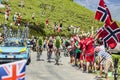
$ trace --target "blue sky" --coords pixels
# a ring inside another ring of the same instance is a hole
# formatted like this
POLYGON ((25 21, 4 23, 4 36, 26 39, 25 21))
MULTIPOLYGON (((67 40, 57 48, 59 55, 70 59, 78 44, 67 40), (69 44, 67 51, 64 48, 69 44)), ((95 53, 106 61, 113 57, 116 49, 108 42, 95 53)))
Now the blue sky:
MULTIPOLYGON (((120 22, 120 0, 104 0, 108 7, 111 13, 113 19, 120 22)), ((82 5, 83 6, 84 6, 91 10, 95 12, 98 6, 100 0, 73 0, 76 2, 82 5)))

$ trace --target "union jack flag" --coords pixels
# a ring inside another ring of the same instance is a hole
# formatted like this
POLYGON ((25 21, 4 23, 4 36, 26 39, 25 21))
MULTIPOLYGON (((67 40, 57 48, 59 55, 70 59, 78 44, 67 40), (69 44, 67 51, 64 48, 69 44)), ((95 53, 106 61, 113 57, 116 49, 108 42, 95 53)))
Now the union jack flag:
POLYGON ((0 80, 25 80, 25 74, 26 64, 26 60, 21 60, 23 61, 19 61, 11 63, 0 65, 0 80))
POLYGON ((98 34, 98 38, 101 38, 102 39, 105 46, 106 47, 111 47, 109 48, 114 49, 116 46, 119 41, 120 43, 120 29, 117 24, 116 22, 113 22, 110 26, 101 28, 97 34, 98 34))
POLYGON ((95 19, 106 23, 106 24, 110 25, 110 24, 112 21, 111 15, 109 9, 108 9, 106 4, 105 4, 104 0, 100 0, 99 5, 96 12, 95 17, 95 19))

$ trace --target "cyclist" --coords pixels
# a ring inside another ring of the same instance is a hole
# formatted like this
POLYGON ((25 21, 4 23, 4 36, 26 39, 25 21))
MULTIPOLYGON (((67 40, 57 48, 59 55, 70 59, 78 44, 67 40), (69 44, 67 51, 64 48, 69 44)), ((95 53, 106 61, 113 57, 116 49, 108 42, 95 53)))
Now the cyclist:
POLYGON ((33 45, 32 50, 35 51, 36 51, 36 39, 33 39, 33 45))
POLYGON ((54 43, 56 48, 55 57, 55 61, 56 61, 55 65, 59 65, 60 53, 59 49, 61 45, 61 40, 59 36, 57 36, 54 43))
POLYGON ((42 55, 43 43, 43 38, 41 37, 39 37, 37 41, 37 60, 40 60, 40 56, 42 55))
POLYGON ((48 43, 48 52, 47 53, 48 61, 49 63, 52 55, 53 47, 53 41, 52 37, 50 37, 48 43))

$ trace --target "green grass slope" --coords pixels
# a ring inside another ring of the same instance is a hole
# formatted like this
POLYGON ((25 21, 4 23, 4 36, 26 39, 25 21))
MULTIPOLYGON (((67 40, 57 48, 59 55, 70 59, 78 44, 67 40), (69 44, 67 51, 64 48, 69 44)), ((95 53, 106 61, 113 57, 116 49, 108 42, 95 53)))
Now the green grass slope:
MULTIPOLYGON (((79 5, 75 3, 71 0, 24 0, 25 2, 25 6, 26 7, 22 8, 18 6, 20 4, 20 0, 10 0, 7 2, 11 7, 11 11, 10 15, 9 22, 8 24, 12 22, 13 22, 13 16, 15 12, 20 12, 22 16, 22 18, 25 23, 29 22, 31 26, 30 29, 30 33, 33 35, 51 35, 53 34, 58 35, 58 33, 53 31, 53 24, 55 21, 58 25, 61 21, 63 25, 63 29, 61 33, 59 34, 64 35, 69 35, 67 29, 68 25, 79 26, 82 28, 80 29, 86 31, 90 30, 91 26, 94 26, 96 28, 102 26, 100 22, 95 20, 94 17, 94 12, 91 11, 82 6, 79 5), (49 28, 46 28, 45 24, 45 20, 48 18, 49 20, 49 28), (33 21, 31 17, 33 12, 34 14, 35 12, 36 19, 34 20, 33 21), (41 14, 45 13, 44 14, 44 15, 41 14)), ((5 23, 4 18, 4 14, 0 14, 0 21, 3 25, 5 23)), ((6 10, 2 9, 3 12, 6 12, 4 11, 6 10)), ((15 27, 17 26, 12 26, 15 27)))

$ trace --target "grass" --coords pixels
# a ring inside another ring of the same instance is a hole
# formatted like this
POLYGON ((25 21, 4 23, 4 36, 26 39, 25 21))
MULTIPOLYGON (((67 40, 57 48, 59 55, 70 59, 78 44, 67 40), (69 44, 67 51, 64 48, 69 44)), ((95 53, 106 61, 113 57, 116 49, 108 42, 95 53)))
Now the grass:
MULTIPOLYGON (((34 29, 30 27, 30 31, 32 34, 38 36, 36 35, 47 35, 58 34, 53 32, 55 31, 51 31, 51 27, 53 30, 53 24, 55 21, 58 25, 61 21, 63 25, 63 30, 61 31, 64 31, 59 34, 64 35, 68 35, 67 27, 70 25, 73 25, 78 27, 79 26, 80 26, 82 30, 86 31, 86 32, 90 30, 91 26, 94 26, 95 29, 100 26, 102 26, 102 23, 99 22, 94 19, 94 15, 95 13, 89 10, 84 7, 77 4, 70 0, 25 0, 25 6, 26 7, 22 8, 18 6, 20 4, 20 0, 9 0, 7 3, 10 5, 12 10, 11 11, 9 21, 8 25, 9 24, 12 22, 13 22, 13 16, 15 12, 17 12, 21 13, 23 20, 23 21, 27 23, 28 22, 36 23, 36 26, 39 27, 41 26, 38 26, 42 23, 45 24, 45 21, 48 17, 49 21, 49 28, 45 28, 47 27, 45 25, 43 29, 44 30, 44 34, 41 34, 43 33, 39 32, 39 29, 35 30, 35 27, 34 29), (36 19, 34 20, 33 21, 31 17, 33 12, 34 14, 35 12, 36 19), (45 13, 44 14, 44 15, 41 14, 45 13)), ((0 14, 0 19, 2 24, 6 23, 5 22, 4 18, 4 14, 0 14)), ((3 12, 5 12, 5 9, 2 9, 3 12)), ((33 24, 32 27, 34 26, 33 24)))

